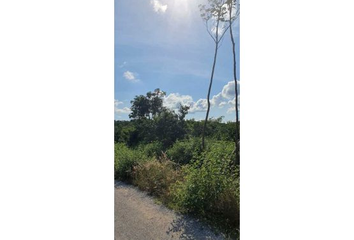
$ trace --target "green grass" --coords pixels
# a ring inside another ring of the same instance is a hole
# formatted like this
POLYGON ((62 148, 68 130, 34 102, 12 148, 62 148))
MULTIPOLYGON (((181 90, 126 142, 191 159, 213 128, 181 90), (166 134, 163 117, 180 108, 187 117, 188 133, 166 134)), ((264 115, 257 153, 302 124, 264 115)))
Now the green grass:
POLYGON ((140 189, 156 197, 158 201, 175 210, 196 216, 211 224, 234 239, 238 238, 240 203, 239 166, 234 164, 235 157, 233 153, 234 143, 229 141, 210 141, 205 151, 201 151, 194 141, 186 141, 177 142, 165 153, 157 154, 160 150, 158 143, 153 143, 147 146, 141 146, 135 149, 131 149, 120 143, 115 145, 115 178, 124 181, 132 183, 140 189))

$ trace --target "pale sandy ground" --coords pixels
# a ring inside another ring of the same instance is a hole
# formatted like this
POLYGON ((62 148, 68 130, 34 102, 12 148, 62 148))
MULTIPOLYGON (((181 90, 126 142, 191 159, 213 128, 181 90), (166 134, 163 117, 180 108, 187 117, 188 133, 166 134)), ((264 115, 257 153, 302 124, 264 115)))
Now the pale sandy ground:
POLYGON ((155 204, 153 198, 131 186, 120 182, 115 182, 115 240, 158 240, 181 239, 189 239, 204 240, 211 239, 220 240, 225 238, 220 235, 217 235, 212 232, 209 227, 192 218, 180 215, 171 210, 170 210, 163 206, 155 204))

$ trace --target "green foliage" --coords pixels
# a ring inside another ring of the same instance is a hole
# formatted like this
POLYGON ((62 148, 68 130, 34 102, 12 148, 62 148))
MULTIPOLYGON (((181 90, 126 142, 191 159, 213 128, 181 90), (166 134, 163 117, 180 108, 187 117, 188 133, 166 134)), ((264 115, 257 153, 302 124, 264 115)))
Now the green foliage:
POLYGON ((178 113, 174 112, 174 111, 163 106, 163 97, 167 94, 159 89, 155 89, 154 92, 148 92, 146 96, 142 95, 136 96, 131 102, 131 114, 128 116, 132 119, 130 122, 124 121, 115 121, 115 134, 114 136, 115 142, 125 142, 130 147, 135 147, 141 144, 145 144, 157 141, 161 142, 165 150, 172 145, 177 139, 183 139, 186 132, 185 121, 185 117, 188 113, 189 107, 187 106, 180 105, 178 113))
POLYGON ((178 139, 182 139, 184 136, 185 131, 184 130, 178 115, 174 111, 166 109, 164 109, 159 115, 154 118, 154 121, 156 125, 156 134, 157 140, 161 142, 163 144, 164 148, 168 148, 170 146, 178 139))
POLYGON ((150 194, 155 196, 166 205, 181 211, 196 214, 217 224, 225 230, 235 229, 239 229, 239 195, 239 166, 235 165, 233 152, 234 148, 234 143, 230 141, 220 141, 208 139, 205 150, 201 152, 200 138, 178 141, 168 150, 166 154, 162 152, 158 153, 163 146, 160 142, 154 142, 147 144, 141 144, 136 148, 130 148, 121 143, 115 144, 115 178, 121 180, 131 182, 142 190, 146 191, 150 194))
POLYGON ((152 116, 156 116, 158 114, 164 109, 163 105, 163 101, 162 97, 166 95, 166 93, 158 88, 153 91, 155 92, 148 92, 147 95, 148 100, 149 98, 150 104, 150 111, 152 115, 152 116))
POLYGON ((136 166, 139 162, 143 162, 149 159, 144 155, 142 151, 129 149, 125 144, 121 143, 117 143, 116 145, 115 143, 115 163, 114 161, 115 179, 116 179, 124 181, 131 181, 131 174, 133 170, 134 166, 136 166))
POLYGON ((181 104, 180 104, 178 113, 179 111, 179 114, 178 115, 180 120, 183 121, 185 117, 188 113, 188 110, 191 108, 188 106, 184 106, 181 104))
POLYGON ((131 123, 134 127, 134 131, 131 133, 128 143, 127 141, 128 146, 133 147, 134 147, 140 144, 146 144, 151 142, 156 141, 156 136, 155 131, 156 133, 156 127, 155 123, 152 119, 148 119, 142 118, 144 119, 140 119, 132 120, 131 123))
MULTIPOLYGON (((182 120, 180 115, 168 110, 163 110, 160 115, 156 116, 152 119, 138 119, 130 121, 114 121, 115 130, 115 134, 114 136, 115 142, 123 142, 132 148, 142 144, 148 144, 152 142, 158 141, 163 144, 163 150, 165 150, 173 144, 174 144, 177 139, 181 141, 185 139, 201 138, 202 135, 203 121, 187 120, 182 120)), ((235 141, 236 126, 234 122, 229 122, 225 123, 221 122, 221 118, 210 119, 206 129, 206 138, 214 140, 231 141, 235 141)), ((239 132, 239 122, 237 126, 239 132)))
POLYGON ((147 144, 143 144, 139 145, 139 149, 144 152, 145 155, 149 157, 157 157, 161 156, 164 149, 162 143, 157 141, 155 141, 147 144))
MULTIPOLYGON (((205 132, 205 136, 211 139, 225 141, 235 141, 236 126, 235 122, 231 122, 223 123, 222 121, 222 117, 214 119, 214 118, 209 119, 208 123, 206 126, 205 132)), ((186 128, 185 126, 186 131, 186 135, 190 137, 201 137, 203 128, 204 121, 196 121, 193 119, 189 120, 186 120, 186 128)), ((239 132, 239 122, 237 126, 239 132)))
POLYGON ((190 163, 194 156, 198 156, 201 152, 201 142, 199 138, 192 138, 192 139, 180 141, 176 141, 173 146, 169 149, 166 151, 168 157, 174 162, 180 165, 182 165, 190 163))
POLYGON ((181 105, 178 112, 163 107, 162 97, 165 93, 157 89, 153 92, 148 92, 145 96, 141 95, 136 97, 132 102, 132 112, 130 121, 114 121, 115 159, 115 179, 130 182, 153 195, 167 205, 180 211, 196 214, 217 223, 222 223, 224 229, 239 229, 239 166, 234 154, 236 129, 239 131, 239 122, 236 126, 235 122, 222 123, 222 117, 209 120, 205 130, 205 147, 202 151, 201 137, 202 137, 204 121, 184 120, 190 108, 181 105))
POLYGON ((165 94, 165 92, 164 92, 159 89, 155 89, 154 92, 149 92, 145 95, 147 96, 142 95, 136 96, 131 102, 132 105, 131 108, 132 113, 128 116, 131 118, 136 119, 150 118, 157 115, 159 113, 164 109, 163 106, 163 102, 162 98, 165 94))
POLYGON ((234 146, 233 142, 215 142, 211 145, 202 153, 197 161, 189 165, 185 165, 182 169, 182 173, 184 177, 183 181, 178 181, 172 188, 174 203, 181 211, 194 213, 211 218, 217 216, 223 216, 227 224, 233 227, 238 227, 239 211, 239 168, 233 165, 234 156, 232 153, 234 146))
POLYGON ((129 122, 127 121, 114 121, 114 142, 118 142, 125 143, 129 142, 130 139, 132 135, 135 130, 135 126, 129 122))
POLYGON ((150 104, 148 98, 143 95, 138 95, 140 96, 136 96, 131 102, 132 106, 131 107, 131 111, 132 111, 129 115, 130 118, 139 119, 143 118, 148 117, 150 112, 149 110, 150 104))

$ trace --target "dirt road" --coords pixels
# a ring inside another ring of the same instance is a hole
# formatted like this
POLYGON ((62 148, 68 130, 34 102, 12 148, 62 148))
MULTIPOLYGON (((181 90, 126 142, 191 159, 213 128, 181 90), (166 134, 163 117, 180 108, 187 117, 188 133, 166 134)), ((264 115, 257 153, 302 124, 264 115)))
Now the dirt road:
POLYGON ((225 239, 220 235, 216 235, 206 226, 194 219, 177 214, 163 206, 155 204, 152 198, 148 196, 144 193, 129 185, 119 182, 115 182, 115 240, 157 240, 180 239, 194 239, 199 240, 214 239, 212 240, 225 239))

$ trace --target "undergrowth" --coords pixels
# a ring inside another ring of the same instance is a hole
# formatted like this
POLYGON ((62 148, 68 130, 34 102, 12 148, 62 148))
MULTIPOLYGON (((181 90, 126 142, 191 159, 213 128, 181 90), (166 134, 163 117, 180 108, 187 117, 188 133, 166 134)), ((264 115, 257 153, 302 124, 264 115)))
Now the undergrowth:
POLYGON ((229 141, 211 141, 205 150, 201 151, 195 142, 190 142, 186 141, 176 142, 167 152, 167 154, 163 152, 159 153, 161 148, 157 143, 153 143, 145 147, 141 146, 135 149, 131 149, 122 144, 115 144, 115 178, 123 181, 127 181, 132 183, 142 190, 156 197, 161 202, 170 208, 183 213, 187 213, 196 216, 210 223, 227 234, 231 239, 237 239, 239 234, 240 193, 239 176, 239 166, 235 164, 233 151, 234 147, 234 143, 229 141))

